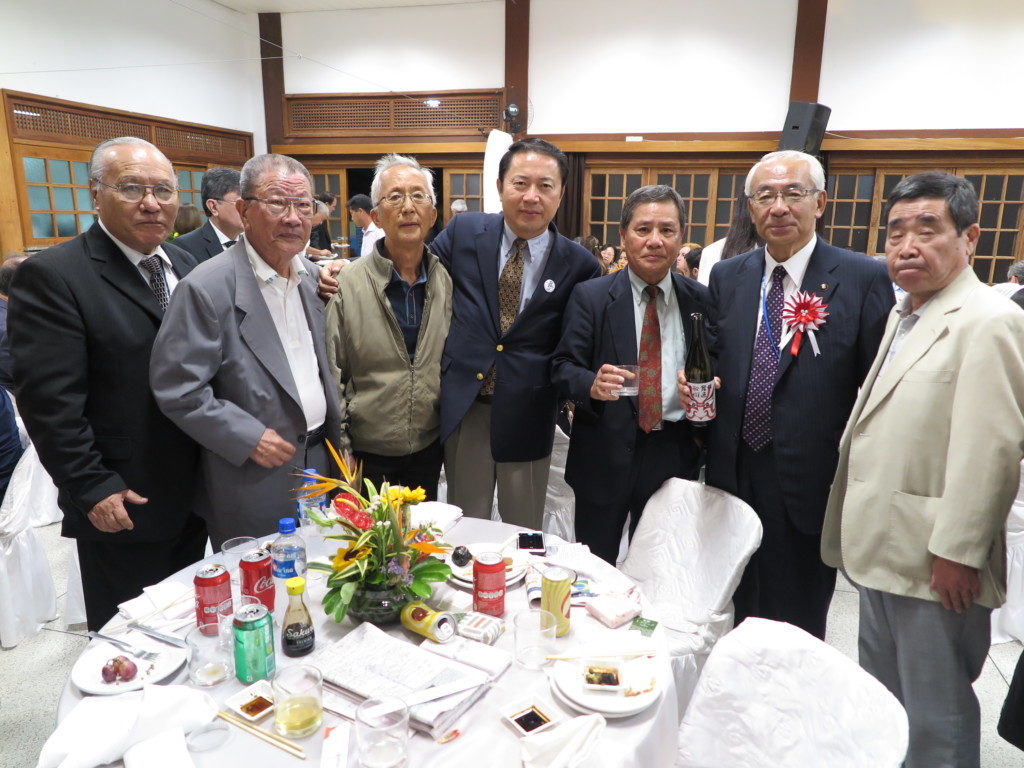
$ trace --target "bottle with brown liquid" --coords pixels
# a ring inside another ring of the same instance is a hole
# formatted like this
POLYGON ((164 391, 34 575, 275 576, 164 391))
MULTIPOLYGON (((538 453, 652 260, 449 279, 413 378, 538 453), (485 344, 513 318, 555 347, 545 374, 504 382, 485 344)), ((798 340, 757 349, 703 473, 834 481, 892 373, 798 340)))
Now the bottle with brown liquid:
POLYGON ((685 416, 695 427, 705 427, 716 416, 716 410, 714 376, 711 359, 706 339, 703 316, 700 312, 691 314, 692 324, 689 347, 685 363, 685 375, 691 390, 692 399, 690 407, 686 409, 685 416))
POLYGON ((305 587, 305 581, 303 577, 296 576, 286 580, 285 584, 289 600, 282 624, 282 650, 288 657, 296 657, 305 655, 313 650, 315 639, 314 630, 310 614, 304 603, 302 595, 305 587))

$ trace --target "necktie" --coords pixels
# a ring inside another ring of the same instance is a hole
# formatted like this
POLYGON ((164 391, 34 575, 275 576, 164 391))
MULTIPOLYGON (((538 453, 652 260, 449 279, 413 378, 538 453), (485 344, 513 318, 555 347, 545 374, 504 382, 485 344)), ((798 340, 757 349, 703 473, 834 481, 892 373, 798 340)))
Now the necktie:
POLYGON ((230 240, 223 243, 223 249, 225 250, 236 244, 237 240, 230 240))
MULTIPOLYGON (((521 298, 524 264, 524 252, 528 242, 522 238, 515 238, 513 245, 513 252, 506 261, 498 281, 499 319, 500 336, 504 336, 516 319, 519 309, 521 298)), ((493 366, 488 373, 481 389, 481 394, 492 395, 494 391, 496 382, 496 370, 493 366)))
POLYGON ((779 356, 778 345, 781 338, 782 310, 784 293, 783 282, 786 273, 784 267, 780 265, 773 270, 771 278, 772 282, 766 298, 767 318, 771 328, 770 337, 763 317, 758 329, 752 365, 749 376, 742 431, 743 440, 755 451, 760 451, 772 441, 771 399, 778 367, 779 356))
POLYGON ((662 368, 660 320, 657 311, 657 299, 660 293, 659 286, 648 285, 645 289, 648 299, 644 314, 638 360, 639 371, 639 426, 647 434, 662 421, 662 393, 661 388, 662 368))
POLYGON ((140 261, 140 265, 150 273, 149 285, 157 299, 162 309, 166 309, 169 302, 169 290, 166 282, 160 257, 155 254, 140 261))

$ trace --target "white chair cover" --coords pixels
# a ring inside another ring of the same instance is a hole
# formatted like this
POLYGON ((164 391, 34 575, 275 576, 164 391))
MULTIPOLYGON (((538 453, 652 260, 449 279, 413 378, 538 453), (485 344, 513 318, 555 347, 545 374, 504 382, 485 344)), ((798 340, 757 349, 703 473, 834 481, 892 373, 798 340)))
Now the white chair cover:
POLYGON ((1021 482, 1016 499, 1011 507, 1006 524, 1007 570, 1006 601, 1003 606, 992 613, 991 620, 991 640, 993 644, 1008 642, 1013 640, 1024 641, 1024 461, 1021 465, 1021 482))
POLYGON ((87 622, 81 572, 76 542, 72 539, 68 550, 68 559, 64 619, 67 625, 83 624, 87 622))
POLYGON ((677 768, 805 768, 822 765, 831 768, 899 768, 908 747, 908 721, 903 707, 885 687, 839 651, 790 624, 751 617, 719 641, 709 655, 696 690, 680 726, 677 768))
POLYGON ((38 527, 61 521, 63 514, 57 504, 57 489, 50 477, 41 464, 34 446, 29 442, 13 473, 3 502, 4 506, 13 505, 22 508, 27 512, 29 524, 38 527))
POLYGON ((16 478, 27 473, 27 463, 33 461, 34 453, 25 452, 16 467, 9 488, 0 509, 0 646, 13 647, 23 639, 35 634, 45 622, 56 619, 56 596, 48 559, 30 523, 32 504, 16 502, 17 493, 11 493, 16 478))
POLYGON ((732 627, 732 597, 750 557, 761 543, 762 525, 753 510, 741 500, 723 491, 699 483, 673 478, 665 482, 646 505, 621 570, 637 582, 653 605, 658 619, 666 627, 681 712, 685 709, 703 662, 718 638, 732 627))
POLYGON ((545 533, 554 534, 568 542, 575 542, 574 516, 575 512, 575 498, 573 490, 566 482, 564 476, 570 437, 557 425, 555 429, 542 527, 545 533))

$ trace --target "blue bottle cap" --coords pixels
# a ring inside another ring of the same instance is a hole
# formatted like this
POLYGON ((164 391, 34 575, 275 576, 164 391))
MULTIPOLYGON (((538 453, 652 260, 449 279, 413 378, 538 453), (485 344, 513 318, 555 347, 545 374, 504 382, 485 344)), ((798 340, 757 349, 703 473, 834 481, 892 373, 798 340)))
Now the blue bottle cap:
POLYGON ((279 519, 279 533, 282 535, 286 535, 294 533, 296 529, 295 520, 291 517, 279 519))

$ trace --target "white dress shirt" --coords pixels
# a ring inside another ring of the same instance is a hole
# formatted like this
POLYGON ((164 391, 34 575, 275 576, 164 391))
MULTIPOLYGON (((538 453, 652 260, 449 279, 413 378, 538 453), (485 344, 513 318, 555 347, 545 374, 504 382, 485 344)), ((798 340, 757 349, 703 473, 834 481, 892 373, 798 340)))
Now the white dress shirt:
MULTIPOLYGON (((520 313, 525 309, 537 288, 545 267, 550 247, 551 237, 550 230, 545 229, 541 234, 526 241, 527 245, 523 253, 524 260, 520 302, 520 313)), ((498 267, 498 278, 500 282, 500 276, 508 260, 514 251, 514 242, 518 236, 513 233, 506 223, 504 229, 498 267)))
MULTIPOLYGON (((758 307, 758 325, 760 329, 764 303, 767 299, 767 293, 771 287, 771 276, 776 266, 782 265, 786 272, 783 282, 783 302, 792 297, 800 288, 812 253, 817 241, 817 236, 813 233, 809 242, 784 262, 778 262, 770 254, 766 245, 765 252, 765 266, 762 278, 758 307)), ((784 331, 780 336, 780 350, 786 341, 782 341, 785 336, 784 331)), ((753 347, 756 347, 756 333, 753 347)))
POLYGON ((894 359, 910 333, 916 325, 923 311, 929 302, 927 301, 916 310, 911 311, 911 297, 908 293, 897 306, 896 310, 899 314, 900 320, 895 333, 889 346, 882 364, 875 379, 880 380, 893 359, 894 359))
MULTIPOLYGON (((685 414, 679 402, 677 388, 677 371, 685 369, 686 346, 684 329, 670 271, 657 285, 661 290, 657 302, 657 307, 661 336, 661 348, 662 364, 661 369, 662 421, 680 421, 685 414)), ((647 284, 627 268, 633 299, 638 361, 644 316, 650 298, 645 291, 647 284)))
POLYGON ((227 236, 217 228, 217 226, 210 219, 210 224, 218 239, 223 250, 230 246, 226 245, 230 243, 234 244, 237 240, 237 237, 233 239, 227 236))
POLYGON ((145 268, 140 266, 140 262, 154 254, 159 256, 163 269, 164 277, 170 297, 178 282, 178 278, 173 269, 172 263, 159 244, 151 254, 144 254, 130 247, 111 234, 100 218, 99 223, 101 227, 136 268, 147 284, 151 286, 151 273, 145 268))
POLYGON ((302 278, 307 272, 301 259, 297 256, 290 261, 290 275, 287 279, 281 276, 260 257, 251 245, 243 237, 249 261, 285 351, 290 370, 298 392, 301 406, 306 419, 307 431, 315 429, 324 423, 326 416, 326 398, 311 334, 298 288, 302 278))
POLYGON ((374 245, 377 241, 384 237, 384 232, 381 228, 371 221, 366 228, 363 229, 363 238, 361 244, 360 256, 366 256, 372 253, 374 245))

